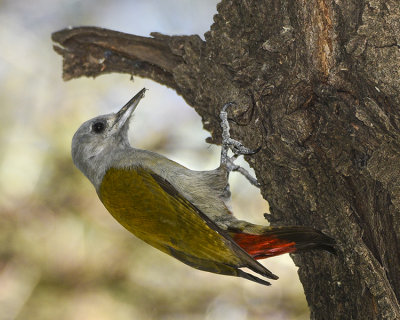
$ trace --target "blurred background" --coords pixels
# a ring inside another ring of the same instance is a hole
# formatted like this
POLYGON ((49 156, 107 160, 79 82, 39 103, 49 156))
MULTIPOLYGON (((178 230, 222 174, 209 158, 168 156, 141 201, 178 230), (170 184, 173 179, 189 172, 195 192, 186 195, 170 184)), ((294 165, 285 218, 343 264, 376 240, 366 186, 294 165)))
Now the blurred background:
MULTIPOLYGON (((141 242, 121 227, 103 207, 89 181, 73 166, 70 155, 70 142, 73 134, 82 122, 92 117, 117 110, 143 87, 150 89, 139 106, 131 126, 130 137, 133 145, 161 153, 195 170, 214 169, 219 163, 219 147, 206 144, 207 132, 203 130, 200 117, 173 91, 148 80, 115 74, 92 79, 85 78, 62 82, 61 58, 52 50, 51 33, 68 26, 93 25, 144 36, 154 31, 170 34, 198 34, 202 37, 212 23, 218 1, 212 0, 35 0, 2 0, 0 4, 0 208, 0 319, 94 319, 98 320, 119 319, 221 319, 240 320, 263 319, 309 319, 309 313, 295 266, 287 255, 261 262, 281 277, 269 288, 242 279, 215 275, 193 269, 141 242)), ((235 215, 257 223, 266 223, 262 214, 269 210, 260 193, 235 172, 231 177, 235 215)))

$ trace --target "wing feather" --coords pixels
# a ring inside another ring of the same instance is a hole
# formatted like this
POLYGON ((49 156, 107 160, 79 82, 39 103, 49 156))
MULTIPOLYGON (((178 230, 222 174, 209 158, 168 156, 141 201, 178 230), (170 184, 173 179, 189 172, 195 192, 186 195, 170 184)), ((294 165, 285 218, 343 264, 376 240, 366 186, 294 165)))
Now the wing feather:
POLYGON ((172 184, 149 169, 137 168, 112 168, 107 171, 99 190, 99 197, 110 213, 127 229, 139 238, 162 251, 198 269, 223 274, 239 276, 264 284, 269 284, 265 281, 248 274, 238 268, 247 267, 263 276, 273 279, 277 279, 277 277, 247 254, 243 249, 239 247, 225 231, 221 229, 206 215, 178 192, 172 184))

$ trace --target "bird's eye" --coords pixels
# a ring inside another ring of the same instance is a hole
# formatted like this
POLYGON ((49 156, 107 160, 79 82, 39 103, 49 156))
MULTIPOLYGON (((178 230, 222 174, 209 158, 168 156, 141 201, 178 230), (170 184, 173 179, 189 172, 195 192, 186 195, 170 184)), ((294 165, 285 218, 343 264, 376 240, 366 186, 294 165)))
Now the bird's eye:
POLYGON ((93 123, 92 127, 92 131, 95 133, 102 133, 104 131, 105 127, 105 123, 100 121, 98 122, 93 123))

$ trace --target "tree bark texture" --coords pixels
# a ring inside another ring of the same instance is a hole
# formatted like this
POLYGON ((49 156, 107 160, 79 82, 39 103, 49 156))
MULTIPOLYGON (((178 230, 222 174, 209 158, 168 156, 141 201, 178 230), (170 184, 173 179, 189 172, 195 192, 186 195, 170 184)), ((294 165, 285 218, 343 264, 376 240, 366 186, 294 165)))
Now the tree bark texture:
POLYGON ((218 12, 204 42, 199 36, 168 36, 155 33, 148 38, 92 27, 66 29, 53 34, 55 50, 64 57, 63 75, 66 80, 82 76, 97 76, 104 73, 122 72, 149 78, 175 89, 201 115, 205 129, 211 133, 210 142, 219 143, 221 135, 218 115, 223 103, 235 100, 237 108, 231 111, 231 135, 251 148, 262 147, 261 151, 247 159, 255 170, 264 198, 270 203, 271 213, 268 218, 274 225, 308 225, 321 230, 338 240, 338 256, 314 252, 294 256, 313 319, 400 319, 400 107, 400 5, 398 1, 265 0, 261 1, 223 0, 218 6, 218 12))

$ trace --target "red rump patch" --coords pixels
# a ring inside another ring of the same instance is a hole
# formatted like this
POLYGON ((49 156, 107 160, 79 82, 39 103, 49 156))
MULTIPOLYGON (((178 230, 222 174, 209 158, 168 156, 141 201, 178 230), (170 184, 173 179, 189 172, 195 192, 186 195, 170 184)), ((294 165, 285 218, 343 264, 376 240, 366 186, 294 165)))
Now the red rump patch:
POLYGON ((233 236, 233 240, 243 249, 255 259, 262 259, 275 256, 286 253, 291 253, 296 251, 295 242, 291 242, 287 240, 277 238, 273 236, 269 235, 258 235, 242 233, 234 233, 233 236))

